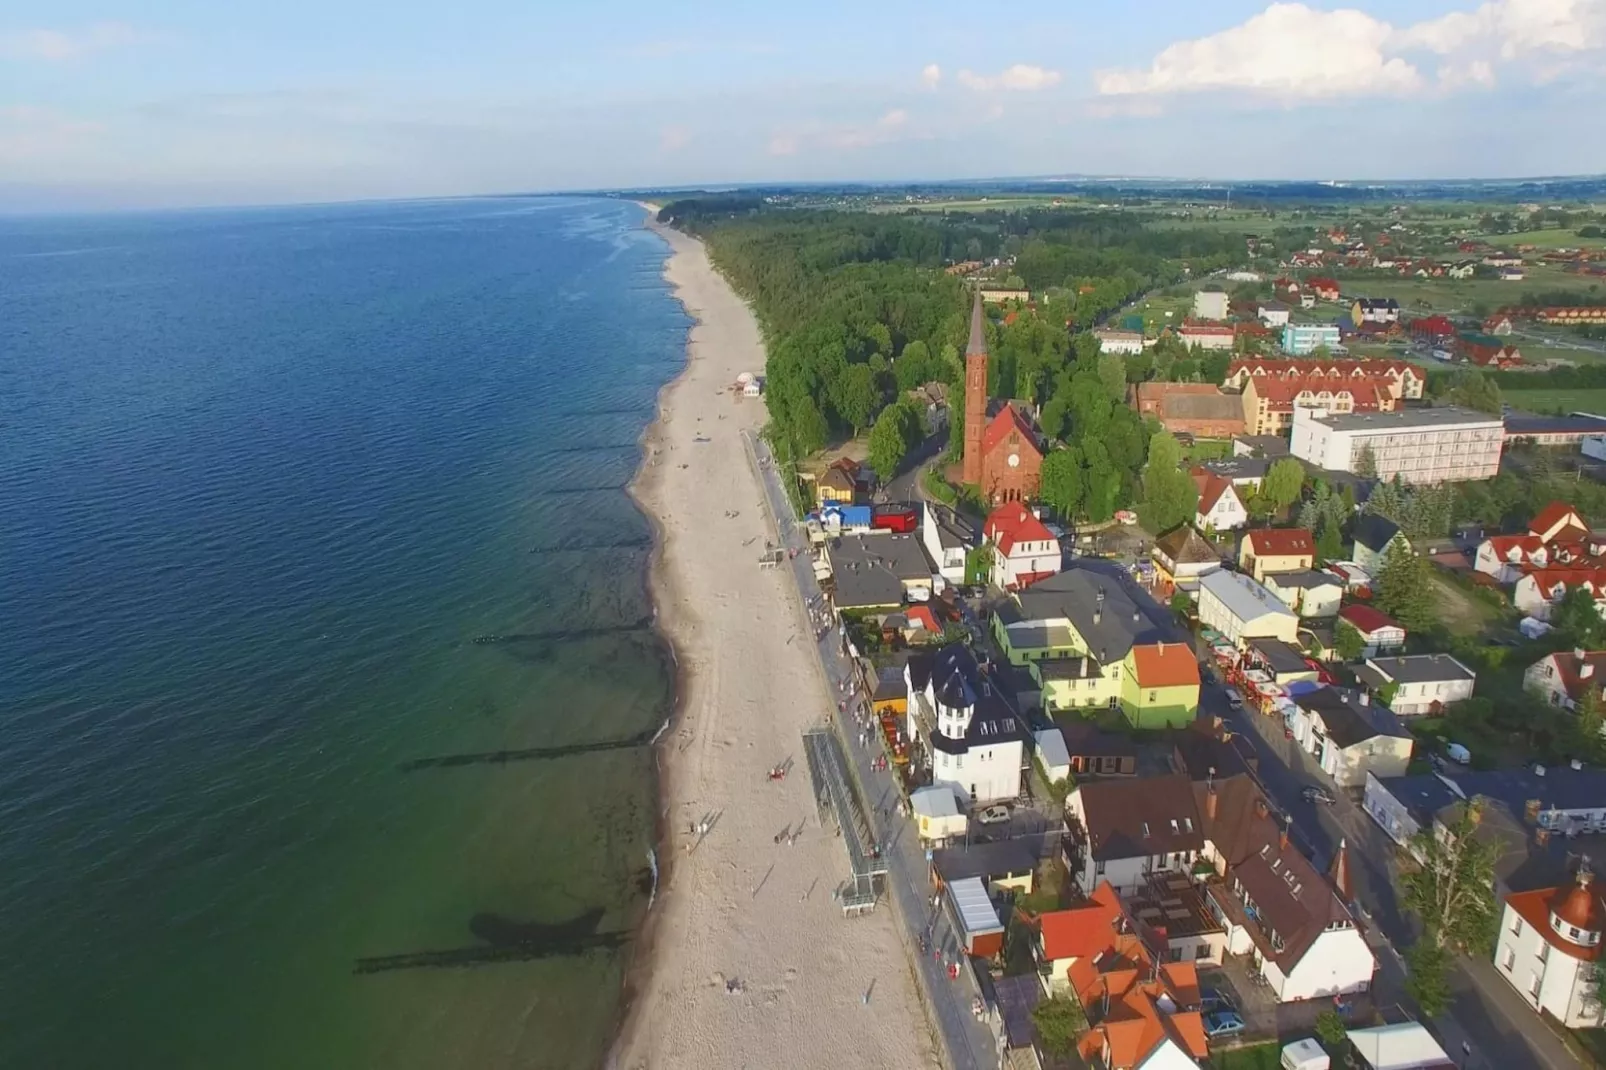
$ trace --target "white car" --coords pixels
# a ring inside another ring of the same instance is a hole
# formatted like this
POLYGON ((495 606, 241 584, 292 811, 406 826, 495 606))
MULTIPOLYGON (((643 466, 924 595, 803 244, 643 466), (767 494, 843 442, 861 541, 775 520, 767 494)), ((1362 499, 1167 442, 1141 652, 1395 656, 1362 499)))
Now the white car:
POLYGON ((986 825, 1005 823, 1010 819, 1011 813, 1008 807, 1001 805, 994 805, 981 810, 977 815, 976 819, 979 824, 986 825))

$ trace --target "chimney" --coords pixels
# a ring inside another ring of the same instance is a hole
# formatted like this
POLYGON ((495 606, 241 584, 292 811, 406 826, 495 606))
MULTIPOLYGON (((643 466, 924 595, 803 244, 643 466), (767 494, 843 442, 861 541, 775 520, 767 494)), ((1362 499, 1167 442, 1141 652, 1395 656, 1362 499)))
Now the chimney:
MULTIPOLYGON (((1218 805, 1218 795, 1212 779, 1207 785, 1207 791, 1205 801, 1205 820, 1212 823, 1216 820, 1218 805)), ((1212 768, 1212 778, 1214 772, 1212 768)))
POLYGON ((1163 641, 1159 641, 1157 644, 1157 651, 1159 655, 1163 656, 1165 651, 1165 645, 1163 641))

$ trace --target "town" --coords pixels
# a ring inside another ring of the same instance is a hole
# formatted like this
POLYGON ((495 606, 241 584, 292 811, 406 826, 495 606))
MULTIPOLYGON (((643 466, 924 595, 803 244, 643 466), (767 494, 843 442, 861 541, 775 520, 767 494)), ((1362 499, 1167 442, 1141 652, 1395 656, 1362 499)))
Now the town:
POLYGON ((792 559, 838 707, 805 741, 817 802, 844 837, 843 916, 891 907, 907 930, 914 973, 951 1065, 1135 1068, 1589 1066, 1606 1048, 1606 975, 1596 970, 1606 905, 1592 868, 1606 824, 1606 493, 1596 461, 1606 460, 1605 299, 1595 300, 1606 257, 1594 215, 1530 205, 1482 217, 1510 238, 1401 208, 1347 211, 1344 223, 1263 225, 1273 210, 1164 226, 1064 203, 937 214, 942 205, 853 204, 815 224, 901 251, 846 256, 884 278, 775 264, 766 219, 787 217, 783 197, 764 206, 671 202, 661 216, 705 239, 771 328, 769 367, 732 391, 768 401, 772 428, 752 446, 775 526, 766 566, 792 559), (924 272, 930 286, 886 321, 891 294, 924 272), (1149 252, 1124 263, 1114 250, 1145 235, 1149 252), (1076 248, 1092 232, 1107 238, 1097 256, 1076 248))

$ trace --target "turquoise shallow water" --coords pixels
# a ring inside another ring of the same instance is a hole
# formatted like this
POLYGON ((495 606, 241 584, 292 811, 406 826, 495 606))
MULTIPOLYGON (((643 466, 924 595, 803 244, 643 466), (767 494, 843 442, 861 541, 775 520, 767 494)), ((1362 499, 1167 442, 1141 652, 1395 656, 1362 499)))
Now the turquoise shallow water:
POLYGON ((666 250, 631 205, 599 200, 506 199, 0 222, 0 863, 0 989, 7 1001, 0 1065, 67 1067, 569 1067, 596 1064, 615 1026, 629 935, 641 921, 655 794, 651 754, 641 746, 550 756, 543 749, 641 737, 661 723, 673 695, 667 655, 649 628, 644 573, 650 527, 625 495, 658 389, 682 367, 687 320, 659 277, 666 250))

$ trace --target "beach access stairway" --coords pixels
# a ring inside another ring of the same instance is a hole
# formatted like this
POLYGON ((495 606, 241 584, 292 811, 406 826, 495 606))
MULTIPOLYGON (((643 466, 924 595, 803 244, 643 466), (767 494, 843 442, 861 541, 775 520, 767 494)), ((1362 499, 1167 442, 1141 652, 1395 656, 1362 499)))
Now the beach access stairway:
POLYGON ((841 829, 842 839, 848 853, 854 888, 844 892, 842 899, 844 912, 853 913, 873 908, 876 897, 875 878, 885 877, 888 871, 886 860, 880 855, 863 808, 851 783, 846 760, 836 733, 828 728, 816 728, 804 734, 805 756, 822 821, 829 815, 841 829))

